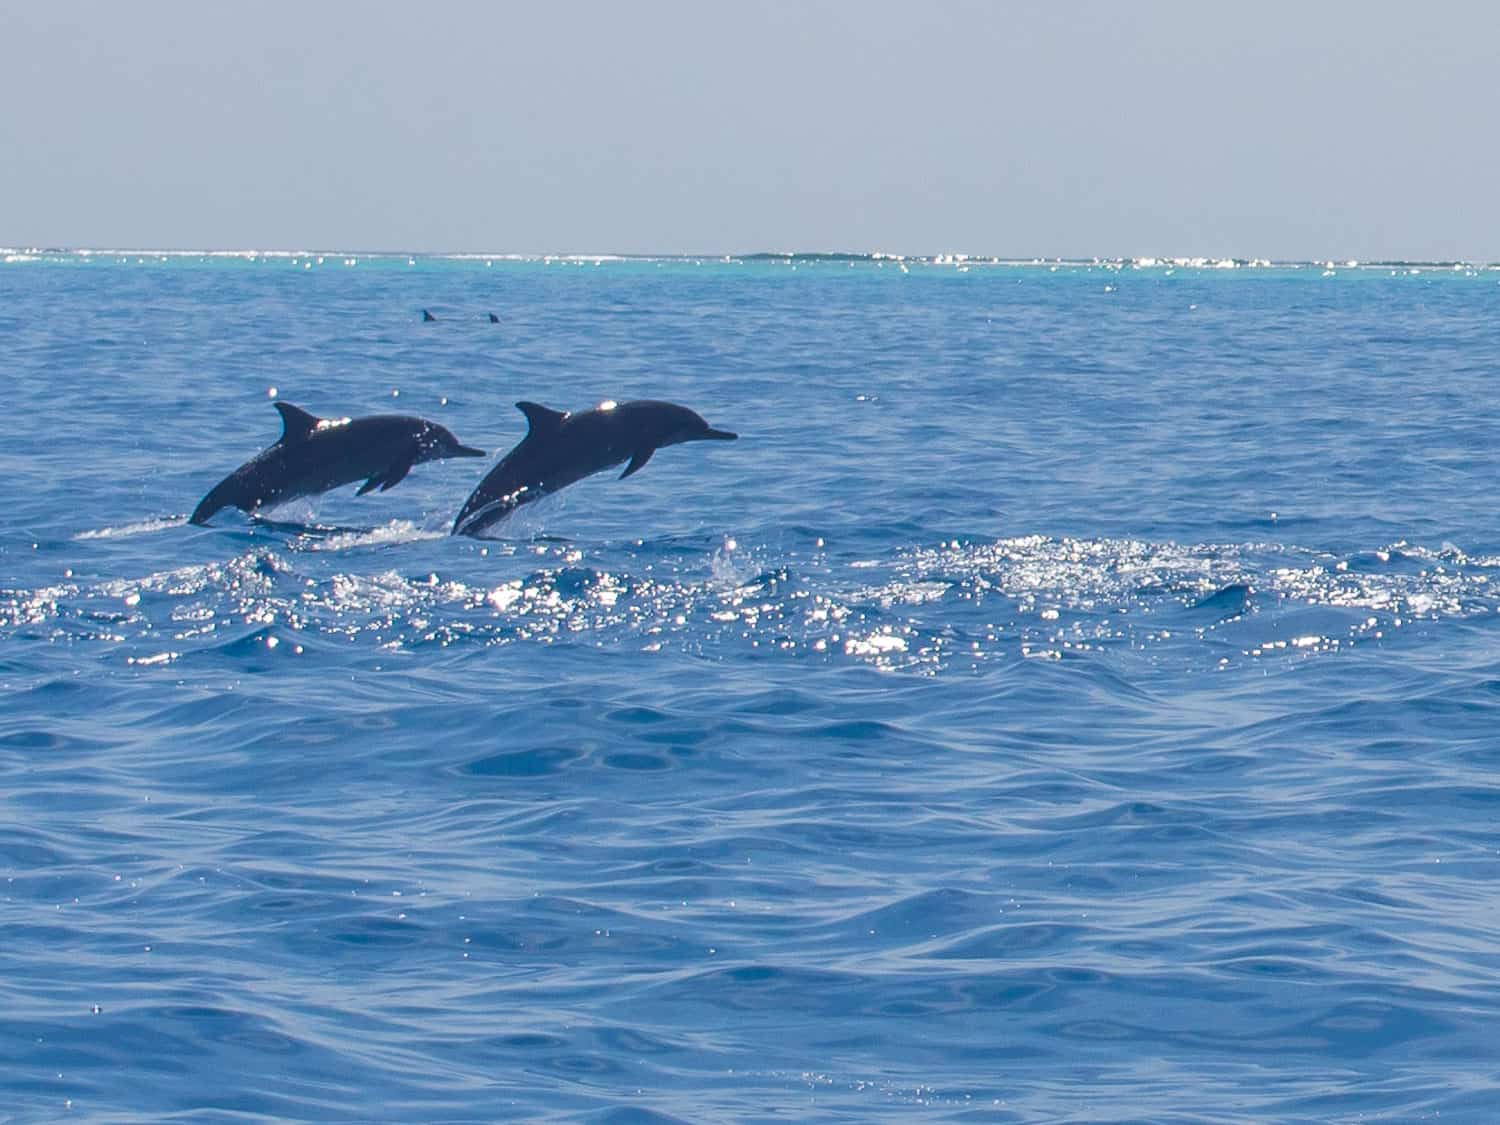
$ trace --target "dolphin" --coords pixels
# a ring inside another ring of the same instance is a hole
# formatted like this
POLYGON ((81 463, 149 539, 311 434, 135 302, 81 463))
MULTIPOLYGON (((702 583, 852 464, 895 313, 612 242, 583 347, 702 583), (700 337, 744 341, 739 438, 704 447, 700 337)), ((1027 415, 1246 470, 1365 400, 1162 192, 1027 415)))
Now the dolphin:
POLYGON ((622 480, 641 470, 658 448, 697 440, 736 440, 736 433, 711 428, 703 418, 686 407, 666 402, 641 400, 619 403, 608 401, 591 410, 578 413, 560 412, 527 400, 515 404, 530 424, 526 437, 497 463, 465 502, 453 524, 453 533, 474 536, 508 516, 515 509, 628 459, 622 480))
POLYGON ((428 323, 435 322, 437 318, 428 310, 424 308, 422 318, 424 323, 428 323))
POLYGON ((248 513, 364 479, 358 496, 379 487, 384 492, 399 483, 416 463, 450 457, 484 457, 485 451, 463 445, 446 427, 415 416, 376 415, 352 419, 321 419, 287 402, 275 402, 283 420, 284 432, 278 441, 223 479, 205 496, 189 518, 192 524, 204 524, 223 507, 234 506, 248 513))

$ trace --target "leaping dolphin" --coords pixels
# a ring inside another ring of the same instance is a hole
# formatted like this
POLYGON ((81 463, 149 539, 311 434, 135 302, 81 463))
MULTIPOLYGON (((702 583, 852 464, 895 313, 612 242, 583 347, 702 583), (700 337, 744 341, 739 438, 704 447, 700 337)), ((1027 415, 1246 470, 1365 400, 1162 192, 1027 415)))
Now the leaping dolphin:
POLYGON ((361 480, 365 481, 356 494, 363 495, 378 487, 384 492, 399 483, 415 464, 448 457, 484 457, 485 451, 462 445, 446 427, 415 416, 377 415, 351 419, 321 419, 289 403, 275 402, 285 429, 277 442, 227 476, 206 495, 189 518, 192 524, 204 524, 223 507, 234 506, 248 513, 361 480))
POLYGON ((640 470, 658 448, 690 441, 737 439, 736 433, 711 428, 701 416, 686 407, 666 402, 641 400, 622 403, 606 402, 594 409, 578 413, 560 412, 530 401, 516 403, 529 422, 529 433, 487 475, 464 504, 454 522, 453 533, 474 536, 508 516, 515 509, 628 459, 622 480, 640 470))

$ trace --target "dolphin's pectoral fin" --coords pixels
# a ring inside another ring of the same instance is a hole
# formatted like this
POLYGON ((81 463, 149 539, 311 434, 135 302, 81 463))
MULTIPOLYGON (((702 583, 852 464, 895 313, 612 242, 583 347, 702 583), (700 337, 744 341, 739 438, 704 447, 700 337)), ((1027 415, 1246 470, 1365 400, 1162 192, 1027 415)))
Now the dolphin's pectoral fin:
POLYGON ((279 442, 287 444, 307 439, 319 426, 321 419, 289 403, 277 401, 273 405, 280 413, 283 420, 284 430, 279 442))
POLYGON ((618 479, 623 480, 637 472, 646 465, 655 451, 655 447, 649 446, 635 452, 627 467, 618 479))
POLYGON ((386 473, 380 486, 381 491, 386 491, 396 486, 406 477, 413 465, 413 461, 402 461, 392 466, 386 473))
POLYGON ((413 461, 403 460, 394 463, 384 470, 371 476, 356 492, 356 496, 362 496, 378 488, 382 491, 386 491, 398 484, 406 477, 412 467, 413 461))

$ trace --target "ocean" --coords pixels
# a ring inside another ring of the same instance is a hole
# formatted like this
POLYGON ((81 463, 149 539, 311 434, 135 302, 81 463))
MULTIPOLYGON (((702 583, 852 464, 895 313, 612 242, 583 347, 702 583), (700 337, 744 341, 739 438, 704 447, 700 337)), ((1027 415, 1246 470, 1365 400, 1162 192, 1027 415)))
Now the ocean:
POLYGON ((1214 1122, 1493 1121, 1500 1112, 1500 759, 1499 268, 1458 264, 1044 261, 825 255, 675 258, 7 251, 0 255, 0 351, 9 424, 0 454, 8 506, 0 531, 0 1115, 11 1121, 779 1121, 1214 1122), (274 400, 330 417, 403 412, 439 422, 490 457, 420 464, 393 490, 355 498, 353 485, 251 519, 229 509, 201 528, 184 521, 210 486, 281 434, 274 400), (447 533, 484 470, 525 435, 520 399, 570 411, 637 397, 682 402, 740 439, 667 448, 628 481, 609 471, 523 509, 481 541, 447 533))

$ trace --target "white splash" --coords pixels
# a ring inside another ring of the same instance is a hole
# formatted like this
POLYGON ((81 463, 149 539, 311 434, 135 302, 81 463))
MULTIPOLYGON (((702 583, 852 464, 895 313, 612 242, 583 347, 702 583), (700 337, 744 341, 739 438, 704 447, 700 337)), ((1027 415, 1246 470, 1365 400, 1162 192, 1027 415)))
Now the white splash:
POLYGON ((344 551, 368 547, 379 547, 447 538, 446 530, 422 527, 410 520, 391 520, 386 524, 372 529, 343 532, 324 537, 305 536, 296 543, 296 549, 310 551, 344 551))
POLYGON ((118 526, 83 531, 73 536, 74 540, 87 540, 111 538, 120 538, 151 533, 174 527, 182 526, 186 521, 186 516, 156 518, 118 526))

